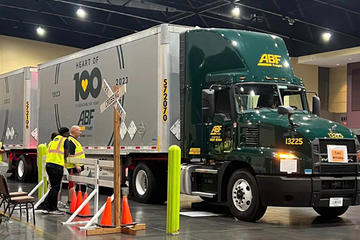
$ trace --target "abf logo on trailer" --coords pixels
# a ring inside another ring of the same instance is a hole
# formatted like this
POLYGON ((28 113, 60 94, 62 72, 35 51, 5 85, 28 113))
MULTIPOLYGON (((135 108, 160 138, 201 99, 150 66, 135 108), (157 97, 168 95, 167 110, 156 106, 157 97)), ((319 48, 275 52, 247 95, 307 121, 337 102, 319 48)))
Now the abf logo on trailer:
POLYGON ((90 74, 87 70, 82 71, 80 75, 80 73, 76 73, 74 76, 75 84, 75 100, 79 102, 79 97, 81 97, 81 99, 86 100, 90 94, 93 98, 97 98, 99 96, 102 86, 102 79, 100 70, 96 67, 94 68, 93 68, 90 74))
POLYGON ((281 59, 281 57, 280 55, 266 54, 262 54, 262 55, 257 65, 259 66, 274 67, 282 68, 283 66, 280 64, 279 63, 281 59))

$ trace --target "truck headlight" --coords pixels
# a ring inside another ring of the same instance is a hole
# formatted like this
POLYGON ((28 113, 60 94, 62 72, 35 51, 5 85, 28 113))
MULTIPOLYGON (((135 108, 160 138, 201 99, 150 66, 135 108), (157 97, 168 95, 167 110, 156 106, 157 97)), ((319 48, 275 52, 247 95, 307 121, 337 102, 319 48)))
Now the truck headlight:
POLYGON ((278 153, 277 156, 280 162, 280 172, 285 172, 289 174, 298 172, 298 158, 295 154, 291 153, 278 153))
POLYGON ((278 153, 278 159, 283 160, 297 160, 297 156, 295 154, 291 153, 278 153))

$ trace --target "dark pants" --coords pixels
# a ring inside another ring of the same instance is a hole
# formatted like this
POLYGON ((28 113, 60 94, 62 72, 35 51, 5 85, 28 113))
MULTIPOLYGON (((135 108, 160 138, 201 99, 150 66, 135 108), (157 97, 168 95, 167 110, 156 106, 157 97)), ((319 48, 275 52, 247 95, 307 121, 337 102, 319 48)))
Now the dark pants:
MULTIPOLYGON (((84 193, 86 190, 86 185, 82 184, 77 184, 73 183, 75 182, 69 181, 68 188, 69 190, 75 186, 73 185, 76 185, 75 191, 78 192, 79 190, 79 186, 81 190, 84 193)), ((73 175, 80 176, 81 172, 84 171, 84 166, 81 166, 81 171, 79 172, 78 173, 76 168, 68 168, 67 171, 68 171, 69 175, 73 175)))
POLYGON ((57 210, 58 195, 63 175, 63 167, 59 165, 46 163, 46 169, 49 179, 51 185, 49 193, 46 198, 44 202, 44 206, 46 210, 50 211, 57 210))

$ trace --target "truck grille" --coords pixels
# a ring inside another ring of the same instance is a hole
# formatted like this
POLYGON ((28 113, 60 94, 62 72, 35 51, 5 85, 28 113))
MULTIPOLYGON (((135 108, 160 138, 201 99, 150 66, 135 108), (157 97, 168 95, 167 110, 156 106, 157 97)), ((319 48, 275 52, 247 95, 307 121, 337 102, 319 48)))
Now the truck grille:
POLYGON ((347 164, 339 164, 323 163, 319 163, 321 164, 316 164, 314 167, 314 174, 328 174, 335 175, 333 174, 346 175, 356 175, 358 171, 358 165, 349 163, 347 164))
POLYGON ((251 127, 253 128, 246 128, 245 131, 245 144, 251 146, 255 146, 259 144, 259 128, 255 127, 257 128, 251 127))
POLYGON ((357 162, 357 154, 355 142, 353 139, 317 139, 312 142, 312 150, 313 156, 312 156, 314 163, 313 172, 314 174, 331 175, 357 175, 359 171, 357 162), (328 160, 327 149, 327 145, 343 145, 347 146, 348 156, 348 163, 329 163, 328 160))

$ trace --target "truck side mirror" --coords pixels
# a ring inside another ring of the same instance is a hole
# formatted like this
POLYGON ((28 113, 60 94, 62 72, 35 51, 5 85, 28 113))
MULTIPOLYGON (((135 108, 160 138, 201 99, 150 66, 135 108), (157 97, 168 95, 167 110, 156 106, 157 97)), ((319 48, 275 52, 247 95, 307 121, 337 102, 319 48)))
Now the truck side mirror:
POLYGON ((318 116, 320 116, 320 98, 318 96, 314 95, 312 98, 312 113, 318 116))
POLYGON ((286 115, 288 116, 288 120, 291 127, 298 127, 298 125, 293 123, 292 118, 291 120, 291 115, 295 113, 295 111, 292 107, 288 106, 279 106, 278 109, 278 113, 282 115, 286 115))
POLYGON ((282 115, 290 115, 294 113, 294 109, 292 107, 288 106, 279 106, 278 109, 278 113, 282 115))
POLYGON ((212 89, 203 89, 202 92, 202 112, 203 118, 204 120, 209 117, 211 117, 214 115, 215 109, 215 91, 212 89))

